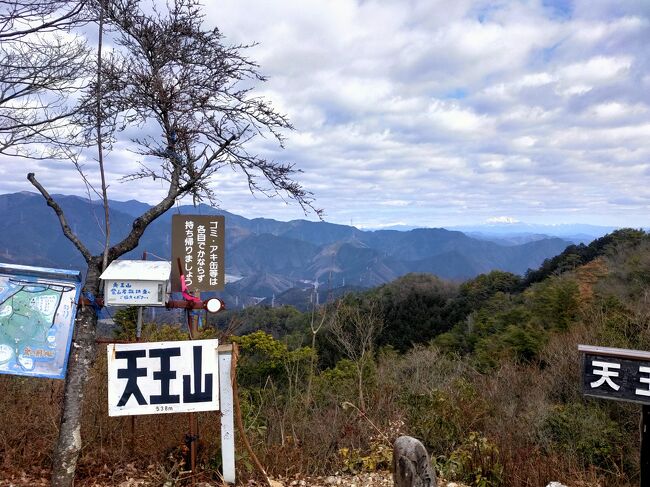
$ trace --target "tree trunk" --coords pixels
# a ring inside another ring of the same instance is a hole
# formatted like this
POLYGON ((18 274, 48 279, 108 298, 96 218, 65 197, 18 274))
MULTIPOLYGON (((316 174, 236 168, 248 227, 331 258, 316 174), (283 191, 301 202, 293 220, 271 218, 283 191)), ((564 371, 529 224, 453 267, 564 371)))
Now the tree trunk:
POLYGON ((363 389, 363 361, 360 361, 357 365, 357 371, 359 403, 359 407, 365 414, 366 410, 365 400, 363 389))
POLYGON ((306 404, 311 403, 311 392, 312 388, 313 378, 315 374, 316 356, 316 336, 317 332, 312 329, 311 352, 310 368, 309 373, 307 388, 305 396, 306 400, 305 399, 306 404))
MULTIPOLYGON (((68 487, 73 485, 76 466, 82 445, 81 434, 82 411, 84 391, 90 368, 95 360, 96 352, 96 328, 98 316, 93 306, 87 305, 78 307, 75 323, 74 339, 72 345, 68 362, 65 382, 63 411, 60 424, 59 434, 54 453, 51 485, 57 487, 68 487)), ((93 296, 97 296, 99 288, 99 280, 101 260, 101 256, 90 262, 83 290, 89 292, 93 296)))

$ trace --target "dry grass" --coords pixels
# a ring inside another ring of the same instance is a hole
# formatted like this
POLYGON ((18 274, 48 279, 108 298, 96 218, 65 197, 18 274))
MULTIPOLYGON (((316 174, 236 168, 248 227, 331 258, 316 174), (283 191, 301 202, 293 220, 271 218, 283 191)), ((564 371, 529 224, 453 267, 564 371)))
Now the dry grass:
MULTIPOLYGON (((107 386, 105 346, 101 346, 84 396, 84 415, 82 427, 83 448, 79 463, 78 472, 80 478, 113 475, 121 477, 128 464, 139 471, 160 470, 166 474, 180 476, 179 472, 185 469, 185 435, 189 430, 188 415, 177 414, 130 417, 109 417, 107 411, 107 386)), ((62 405, 63 381, 2 375, 0 381, 2 420, 0 427, 0 470, 37 472, 50 467, 52 450, 58 431, 59 417, 62 405)), ((199 448, 200 463, 214 474, 220 462, 219 437, 219 412, 198 413, 201 441, 199 448)))
MULTIPOLYGON (((310 402, 298 391, 290 401, 270 384, 263 390, 248 396, 242 390, 245 420, 254 449, 271 475, 286 478, 305 475, 327 475, 350 467, 339 453, 344 447, 374 461, 381 461, 376 445, 380 443, 389 445, 398 434, 414 434, 420 421, 444 419, 459 436, 447 444, 426 444, 448 457, 472 431, 477 431, 496 447, 498 461, 503 469, 501 485, 511 487, 538 487, 555 480, 574 486, 632 485, 636 467, 624 459, 612 465, 609 471, 584 464, 576 455, 546 447, 550 444, 538 436, 544 419, 558 402, 579 401, 576 343, 589 341, 592 333, 587 327, 578 328, 552 339, 541 357, 542 364, 506 364, 490 374, 479 374, 462 361, 439 354, 435 349, 420 347, 404 355, 389 355, 379 361, 367 390, 368 411, 363 412, 344 404, 356 400, 356 391, 345 382, 317 380, 310 402), (445 400, 409 419, 405 414, 404 396, 422 393, 442 394, 445 400), (457 386, 459 377, 465 384, 461 390, 457 386)), ((106 354, 101 346, 86 390, 82 434, 84 444, 77 475, 82 483, 95 478, 117 486, 135 472, 145 475, 155 485, 184 478, 186 448, 183 440, 189 428, 187 415, 155 415, 135 417, 133 421, 129 417, 109 418, 107 412, 106 354)), ((0 471, 20 475, 24 470, 33 478, 45 478, 51 463, 51 452, 56 437, 62 398, 63 382, 53 380, 0 376, 0 406, 2 413, 0 428, 0 471)), ((201 437, 199 458, 204 480, 218 481, 219 459, 219 413, 199 413, 201 437)), ((240 479, 254 476, 251 463, 242 453, 237 458, 240 479)), ((634 457, 635 439, 628 431, 622 437, 630 457, 634 457)), ((636 417, 631 409, 617 412, 623 417, 630 416, 628 427, 632 428, 636 417)))

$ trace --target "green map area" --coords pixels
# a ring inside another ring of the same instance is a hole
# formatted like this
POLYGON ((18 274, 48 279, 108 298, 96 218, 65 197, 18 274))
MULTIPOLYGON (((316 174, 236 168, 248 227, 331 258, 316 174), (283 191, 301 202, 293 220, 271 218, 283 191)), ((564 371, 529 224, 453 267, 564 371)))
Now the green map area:
POLYGON ((69 292, 74 292, 74 287, 52 284, 34 283, 4 278, 0 283, 0 371, 4 371, 17 373, 34 370, 40 362, 55 362, 59 339, 57 335, 60 327, 56 322, 58 314, 59 319, 69 318, 71 312, 69 303, 60 309, 63 295, 69 292))

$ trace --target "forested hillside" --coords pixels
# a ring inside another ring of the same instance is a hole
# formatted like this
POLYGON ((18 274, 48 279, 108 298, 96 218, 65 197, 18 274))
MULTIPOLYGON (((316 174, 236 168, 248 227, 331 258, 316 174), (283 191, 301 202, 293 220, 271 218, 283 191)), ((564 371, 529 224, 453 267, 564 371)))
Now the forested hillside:
MULTIPOLYGON (((545 236, 516 245, 503 245, 470 237, 460 232, 436 228, 427 228, 408 231, 363 231, 351 226, 301 220, 285 222, 261 218, 249 219, 202 204, 198 206, 179 206, 175 211, 187 214, 220 214, 225 216, 227 251, 225 255, 226 272, 230 275, 224 296, 232 307, 241 307, 275 295, 278 302, 303 306, 303 291, 319 285, 323 302, 328 294, 340 294, 350 287, 367 288, 389 282, 410 272, 429 272, 445 278, 461 280, 496 269, 520 273, 537 266, 546 258, 562 251, 570 242, 562 239, 545 236)), ((63 235, 56 216, 36 193, 23 192, 0 195, 0 209, 5 217, 0 222, 0 258, 2 262, 84 270, 83 258, 63 235)), ((96 220, 103 212, 100 204, 75 196, 56 195, 65 212, 71 227, 96 253, 102 249, 102 234, 96 220)), ((169 259, 171 255, 171 212, 152 223, 143 236, 138 247, 124 257, 138 260, 146 250, 150 259, 169 259)), ((127 202, 111 202, 111 236, 116 241, 127 235, 133 218, 149 205, 132 200, 127 202)))
MULTIPOLYGON (((317 474, 368 471, 390 467, 392 440, 401 433, 419 437, 431 452, 436 468, 445 478, 476 486, 541 486, 557 479, 568 485, 635 485, 638 481, 638 405, 583 398, 580 389, 579 343, 650 350, 650 327, 647 299, 650 276, 650 235, 638 230, 620 230, 587 245, 573 246, 523 277, 496 270, 457 285, 428 274, 411 274, 368 291, 351 293, 303 313, 291 307, 257 307, 215 314, 202 334, 237 341, 240 351, 238 378, 247 435, 265 467, 274 475, 317 474)), ((106 417, 106 365, 103 358, 96 364, 84 431, 87 446, 82 462, 86 473, 100 472, 104 464, 124 465, 137 458, 144 470, 150 465, 172 477, 181 457, 176 449, 184 429, 172 417, 138 418, 133 456, 129 452, 128 419, 106 417)), ((31 455, 30 463, 47 469, 49 458, 45 453, 54 435, 60 397, 59 383, 2 376, 0 406, 10 422, 3 427, 0 454, 6 465, 26 465, 26 454, 31 455)), ((200 461, 205 475, 217 475, 214 421, 207 413, 201 415, 203 448, 200 461)), ((148 340, 166 340, 187 337, 180 327, 146 325, 145 333, 148 340)), ((132 338, 135 314, 126 310, 115 315, 118 339, 132 338)), ((241 448, 240 474, 251 475, 249 459, 241 448)))
POLYGON ((431 451, 443 475, 478 486, 539 486, 557 478, 572 486, 580 480, 590 485, 634 485, 638 480, 638 405, 583 398, 580 389, 579 343, 650 350, 650 334, 646 301, 650 274, 650 236, 640 230, 620 230, 586 245, 571 246, 522 278, 510 273, 495 271, 456 285, 425 274, 412 274, 364 293, 351 294, 309 315, 287 308, 247 310, 234 316, 221 315, 217 322, 222 327, 229 318, 241 321, 243 330, 263 329, 238 339, 244 354, 241 376, 253 408, 275 403, 281 417, 264 414, 256 420, 267 429, 259 440, 264 449, 287 441, 286 435, 301 441, 291 449, 310 465, 308 451, 336 468, 370 468, 380 461, 382 436, 403 432, 420 438, 431 451), (322 319, 324 326, 315 334, 317 365, 312 373, 310 358, 310 335, 322 319), (318 425, 333 418, 336 433, 327 433, 318 425), (332 442, 324 451, 317 444, 324 437, 332 442), (354 414, 339 409, 348 401, 354 414), (309 435, 310 427, 318 431, 317 439, 309 435))

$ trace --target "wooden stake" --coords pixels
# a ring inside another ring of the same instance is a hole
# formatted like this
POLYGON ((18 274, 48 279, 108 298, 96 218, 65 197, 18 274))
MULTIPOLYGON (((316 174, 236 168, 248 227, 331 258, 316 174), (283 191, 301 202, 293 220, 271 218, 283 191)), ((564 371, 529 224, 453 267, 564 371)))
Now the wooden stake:
POLYGON ((237 374, 236 376, 238 353, 238 347, 236 343, 233 343, 233 351, 231 367, 231 376, 233 392, 233 401, 236 424, 245 447, 253 463, 262 476, 265 482, 269 487, 273 487, 271 481, 262 465, 254 452, 246 435, 242 417, 237 381, 237 374))
POLYGON ((641 420, 641 429, 640 433, 641 437, 640 446, 640 487, 650 487, 650 405, 642 405, 641 420))

